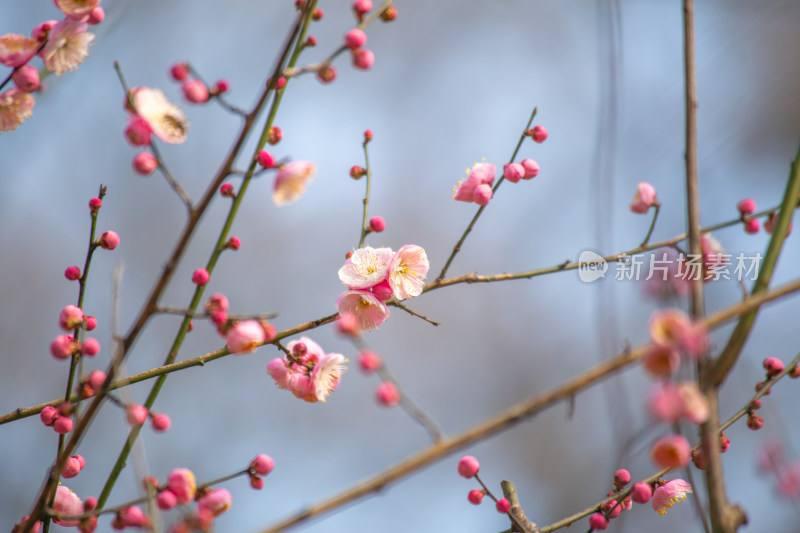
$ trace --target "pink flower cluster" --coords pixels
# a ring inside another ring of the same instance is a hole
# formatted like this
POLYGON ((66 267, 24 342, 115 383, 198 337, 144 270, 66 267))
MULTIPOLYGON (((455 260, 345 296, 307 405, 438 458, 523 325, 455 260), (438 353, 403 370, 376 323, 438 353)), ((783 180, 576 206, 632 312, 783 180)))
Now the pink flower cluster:
POLYGON ((267 365, 267 372, 275 381, 279 388, 289 390, 298 398, 311 403, 318 402, 325 402, 327 398, 338 386, 343 374, 346 370, 344 364, 348 361, 343 355, 335 353, 325 353, 317 343, 306 337, 302 337, 298 340, 292 341, 287 344, 288 354, 281 358, 275 358, 267 365))
MULTIPOLYGON (((160 486, 155 478, 146 478, 144 483, 157 491, 156 501, 158 508, 164 511, 172 509, 177 506, 186 506, 197 500, 197 506, 196 510, 184 514, 180 521, 172 525, 169 531, 174 533, 196 531, 213 531, 213 522, 215 517, 230 509, 232 502, 232 495, 228 490, 223 488, 213 489, 205 488, 198 490, 195 476, 192 471, 186 468, 178 468, 171 471, 164 486, 160 486)), ((118 515, 113 525, 115 528, 128 526, 141 527, 145 524, 136 525, 128 522, 127 517, 122 516, 123 513, 138 515, 138 507, 130 507, 118 515), (130 509, 134 509, 134 513, 126 512, 130 509)))
POLYGON ((14 69, 11 76, 15 87, 0 93, 0 131, 12 131, 31 115, 35 100, 31 93, 37 91, 40 86, 39 70, 28 63, 37 55, 43 60, 45 69, 58 75, 75 69, 89 54, 88 48, 95 36, 87 31, 88 24, 99 24, 105 17, 103 8, 99 6, 100 0, 54 0, 54 5, 67 17, 60 21, 50 20, 42 23, 35 27, 30 38, 17 34, 7 34, 0 36, 0 63, 14 69))
POLYGON ((355 250, 338 272, 339 279, 348 289, 337 298, 336 305, 343 320, 347 317, 355 318, 355 323, 360 330, 371 330, 377 327, 391 315, 385 302, 393 298, 404 300, 421 294, 424 288, 424 282, 430 267, 425 250, 419 246, 408 243, 395 252, 388 247, 378 248, 365 247, 355 250))

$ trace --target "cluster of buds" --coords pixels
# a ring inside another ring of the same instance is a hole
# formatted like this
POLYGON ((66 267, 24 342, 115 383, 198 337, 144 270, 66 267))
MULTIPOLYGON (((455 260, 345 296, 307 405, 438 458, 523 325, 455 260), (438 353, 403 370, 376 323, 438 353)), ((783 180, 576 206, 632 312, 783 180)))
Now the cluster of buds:
POLYGON ((65 434, 69 432, 73 429, 74 423, 70 416, 74 413, 74 405, 68 402, 63 402, 58 407, 48 406, 44 407, 40 413, 40 419, 45 426, 52 427, 55 432, 59 434, 65 434))
MULTIPOLYGON (((474 489, 469 491, 468 496, 468 501, 474 505, 478 505, 482 503, 484 496, 488 494, 496 502, 495 507, 498 512, 504 514, 508 513, 511 507, 510 501, 505 498, 498 499, 485 489, 474 489)), ((480 483, 478 475, 480 465, 478 460, 473 456, 464 456, 459 461, 457 468, 458 473, 463 477, 469 479, 474 478, 480 483)))
POLYGON ((660 206, 660 204, 657 198, 655 188, 650 183, 642 182, 637 185, 637 191, 630 205, 630 210, 635 213, 644 214, 648 212, 650 208, 660 206))
POLYGON ((125 409, 126 420, 128 424, 135 427, 142 426, 149 418, 151 422, 151 426, 154 431, 161 432, 167 431, 171 426, 171 420, 168 415, 148 410, 145 406, 138 404, 128 404, 125 409))
POLYGON ((369 246, 355 250, 338 272, 339 279, 348 289, 337 298, 336 303, 341 319, 352 322, 348 315, 355 317, 356 330, 370 330, 376 328, 391 315, 385 302, 393 298, 404 300, 421 294, 424 287, 424 281, 430 267, 425 250, 417 245, 409 244, 403 246, 396 253, 390 248, 386 247, 374 249, 369 246))
POLYGON ((361 70, 368 70, 374 65, 375 59, 374 53, 371 50, 364 48, 367 41, 367 37, 365 32, 357 27, 347 32, 344 37, 345 46, 351 51, 352 62, 354 67, 361 70))
POLYGON ((265 454, 260 454, 249 464, 248 473, 251 487, 259 491, 262 488, 264 483, 263 478, 267 476, 274 468, 275 464, 274 460, 269 456, 265 454))
MULTIPOLYGON (((74 334, 64 334, 56 336, 50 345, 50 351, 54 358, 63 360, 70 358, 73 354, 78 354, 86 356, 93 356, 100 352, 100 344, 94 337, 86 337, 82 342, 76 339, 74 334)), ((96 327, 97 323, 96 319, 92 316, 85 316, 83 312, 79 307, 72 305, 68 305, 61 312, 59 316, 59 325, 62 330, 77 332, 82 329, 87 331, 91 331, 96 327)))
MULTIPOLYGON (((623 510, 630 510, 632 506, 631 497, 626 497, 620 503, 616 500, 610 500, 601 506, 600 510, 592 515, 589 521, 592 529, 603 530, 607 528, 610 520, 618 517, 623 510)), ((616 471, 613 479, 614 488, 607 493, 607 496, 611 496, 615 493, 623 489, 631 480, 631 476, 628 470, 623 468, 616 471)))
MULTIPOLYGON (((496 173, 496 165, 484 162, 474 164, 472 168, 466 170, 467 178, 458 182, 453 188, 454 192, 452 196, 454 200, 486 206, 493 197, 493 191, 492 186, 494 182, 496 173)), ((503 174, 504 178, 513 183, 517 183, 521 180, 529 180, 538 175, 540 167, 538 163, 531 159, 525 159, 518 163, 512 162, 505 164, 503 174)))
MULTIPOLYGON (((737 203, 737 208, 740 214, 740 218, 744 226, 745 232, 749 234, 757 234, 761 228, 761 225, 758 219, 754 216, 756 209, 756 202, 751 198, 746 198, 737 203)), ((767 233, 772 234, 779 214, 776 210, 770 214, 764 224, 764 228, 767 233)), ((787 230, 786 237, 790 236, 792 229, 792 222, 790 221, 789 226, 787 230)))
MULTIPOLYGON (((763 360, 763 367, 765 371, 765 379, 757 383, 755 387, 756 393, 766 389, 763 395, 765 396, 770 394, 771 380, 784 371, 784 364, 780 359, 773 357, 769 357, 763 360)), ((747 422, 747 426, 752 430, 758 430, 762 428, 764 424, 764 419, 759 415, 754 412, 760 408, 762 403, 760 398, 752 401, 748 407, 747 422)), ((790 377, 795 378, 800 377, 800 368, 796 365, 787 373, 790 377)))
MULTIPOLYGON (((705 452, 702 446, 696 449, 691 452, 691 459, 694 466, 700 470, 705 470, 707 463, 705 452)), ((724 433, 720 433, 720 452, 723 453, 729 449, 730 445, 730 440, 724 433)))

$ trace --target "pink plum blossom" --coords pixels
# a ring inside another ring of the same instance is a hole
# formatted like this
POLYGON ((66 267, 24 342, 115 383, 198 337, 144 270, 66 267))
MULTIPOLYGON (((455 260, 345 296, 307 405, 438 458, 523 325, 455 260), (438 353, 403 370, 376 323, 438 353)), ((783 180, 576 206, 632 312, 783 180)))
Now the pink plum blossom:
POLYGON ((364 31, 358 28, 355 28, 350 30, 345 34, 344 38, 345 44, 348 48, 355 49, 360 48, 365 45, 367 41, 367 37, 364 31))
POLYGON ((652 346, 643 359, 643 365, 646 371, 656 378, 671 376, 680 366, 681 359, 679 350, 670 347, 660 346, 652 346))
POLYGON ((400 300, 418 296, 424 288, 424 281, 430 267, 425 250, 417 245, 409 244, 402 247, 393 257, 388 266, 388 279, 395 296, 400 300))
POLYGON ((182 110, 167 100, 162 91, 145 87, 141 87, 133 93, 132 99, 136 114, 148 124, 153 134, 163 141, 169 144, 181 144, 187 140, 188 123, 182 110))
POLYGON ((327 397, 338 387, 342 375, 346 369, 343 364, 348 360, 340 354, 331 353, 323 356, 311 371, 310 378, 315 390, 316 400, 321 402, 325 402, 327 397))
POLYGON ((532 128, 531 132, 531 136, 533 140, 537 143, 541 143, 545 141, 548 137, 548 131, 544 126, 538 125, 532 128))
POLYGON ((681 479, 673 479, 655 489, 652 496, 652 507, 661 517, 674 505, 685 500, 688 493, 693 493, 692 488, 690 483, 681 479))
POLYGON ((652 496, 652 488, 650 484, 642 482, 638 482, 632 487, 631 497, 634 502, 642 504, 648 502, 652 496))
POLYGON ((91 10, 88 18, 86 22, 90 25, 96 25, 101 23, 105 18, 105 12, 103 7, 98 6, 91 10))
POLYGON ((292 161, 280 167, 276 175, 273 188, 273 201, 277 207, 296 201, 305 191, 308 183, 314 176, 316 172, 316 164, 306 161, 292 161))
POLYGON ((637 187, 637 191, 630 205, 630 210, 635 213, 644 214, 652 207, 658 204, 655 188, 650 184, 646 182, 641 182, 637 187))
POLYGON ((466 478, 471 478, 476 475, 479 471, 480 465, 478 460, 473 456, 463 456, 459 461, 457 468, 459 475, 466 478))
POLYGON ((66 479, 75 477, 84 468, 85 464, 85 460, 82 456, 78 455, 73 455, 68 458, 62 471, 61 476, 66 479))
POLYGON ((368 246, 355 250, 352 255, 338 271, 338 275, 341 282, 350 289, 367 289, 383 281, 388 276, 390 263, 396 256, 390 248, 385 247, 377 249, 368 246))
POLYGON ((384 218, 380 216, 375 216, 370 219, 369 224, 369 230, 373 232, 380 232, 384 231, 386 227, 386 223, 384 218))
POLYGON ((509 181, 516 183, 520 181, 526 174, 526 170, 524 166, 520 163, 509 163, 504 166, 504 177, 509 181))
POLYGON ((786 465, 776 473, 778 483, 777 488, 778 492, 783 496, 790 499, 797 499, 800 494, 800 461, 794 460, 786 465))
MULTIPOLYGON (((71 516, 75 516, 83 514, 84 510, 82 501, 77 495, 64 485, 59 485, 56 490, 56 494, 52 506, 54 511, 60 515, 71 516)), ((61 518, 54 518, 53 520, 55 523, 65 527, 77 526, 80 520, 73 520, 61 518)))
POLYGON ((73 335, 66 334, 57 336, 52 342, 50 346, 51 355, 58 359, 67 359, 75 352, 76 346, 73 335))
POLYGON ((683 311, 676 309, 668 309, 654 312, 651 318, 649 326, 650 337, 653 344, 659 347, 680 349, 687 355, 691 357, 699 357, 708 350, 708 331, 704 325, 695 322, 683 311))
POLYGON ((158 508, 162 510, 169 510, 173 508, 177 505, 177 496, 171 489, 166 489, 158 493, 156 500, 158 508))
POLYGON ((710 412, 707 402, 694 382, 684 382, 679 384, 665 382, 660 384, 651 392, 648 403, 650 413, 657 418, 664 421, 675 422, 683 417, 697 424, 704 422, 708 419, 710 412))
POLYGON ((701 239, 703 278, 706 281, 714 280, 717 276, 717 269, 726 265, 726 253, 720 242, 713 237, 710 233, 702 233, 701 239))
POLYGON ((651 450, 651 457, 655 464, 662 468, 675 468, 687 466, 691 458, 691 447, 686 438, 679 434, 675 434, 662 437, 656 440, 651 450))
POLYGON ((138 404, 132 404, 127 407, 126 412, 126 419, 129 424, 133 426, 141 426, 146 421, 148 414, 147 408, 142 405, 138 404))
POLYGON ((522 178, 527 180, 537 176, 540 169, 540 165, 535 160, 529 159, 524 159, 521 163, 525 170, 525 174, 522 178))
POLYGON ((59 316, 59 325, 64 331, 69 331, 74 329, 83 323, 84 315, 82 310, 78 307, 74 305, 67 305, 61 312, 59 316))
POLYGON ((112 231, 105 231, 100 237, 98 241, 99 245, 104 249, 108 250, 112 250, 116 248, 120 242, 120 237, 116 232, 112 231))
POLYGON ((349 290, 341 294, 336 301, 336 305, 340 314, 350 313, 357 318, 361 330, 369 331, 376 328, 390 316, 389 310, 385 303, 381 301, 371 293, 359 290, 349 290))
POLYGON ((0 37, 0 63, 9 67, 14 68, 24 65, 35 55, 40 43, 34 38, 27 38, 19 34, 5 34, 0 37))
POLYGON ((89 55, 89 45, 95 36, 87 31, 88 25, 84 22, 67 18, 57 23, 50 32, 47 43, 39 54, 44 61, 45 67, 59 76, 65 72, 73 70, 89 55))
POLYGON ((28 118, 32 115, 32 110, 35 103, 34 97, 16 88, 12 88, 0 93, 0 131, 12 131, 28 118))
POLYGON ((198 503, 198 507, 210 511, 215 517, 230 509, 232 502, 232 496, 228 490, 223 488, 212 490, 212 491, 200 499, 198 503))
POLYGON ((204 103, 208 101, 210 95, 208 87, 201 81, 196 79, 191 79, 184 82, 182 86, 182 91, 186 100, 192 103, 204 103))
POLYGON ((454 188, 453 199, 459 201, 480 203, 480 205, 486 205, 491 197, 491 186, 495 179, 496 165, 487 163, 475 163, 471 170, 467 170, 468 176, 466 180, 458 182, 454 188))
POLYGON ((137 527, 148 527, 151 523, 150 518, 144 513, 140 507, 133 505, 127 507, 119 512, 113 523, 114 528, 137 527))
POLYGON ((383 301, 387 301, 391 299, 394 295, 391 285, 388 280, 384 280, 379 283, 371 288, 372 293, 379 299, 383 301))
POLYGON ((229 352, 233 354, 251 353, 259 346, 266 341, 266 335, 263 327, 257 320, 246 320, 235 323, 229 331, 226 338, 226 345, 229 352))
POLYGON ((61 10, 66 16, 73 19, 80 20, 87 18, 93 9, 94 9, 100 4, 100 0, 54 0, 54 3, 57 9, 61 10))

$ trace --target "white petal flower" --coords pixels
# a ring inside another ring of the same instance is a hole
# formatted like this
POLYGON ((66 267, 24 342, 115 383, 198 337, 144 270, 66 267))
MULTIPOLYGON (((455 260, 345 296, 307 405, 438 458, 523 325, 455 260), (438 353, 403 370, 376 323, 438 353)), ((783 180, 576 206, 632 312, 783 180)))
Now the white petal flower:
POLYGON ((343 284, 352 289, 367 289, 383 281, 387 276, 389 264, 395 253, 388 247, 374 249, 368 246, 356 250, 338 272, 340 280, 343 284))
POLYGON ((188 123, 182 110, 168 100, 160 90, 144 87, 136 89, 133 95, 133 101, 136 113, 148 123, 153 133, 164 142, 171 144, 180 144, 186 141, 188 130, 188 123))
POLYGON ((46 68, 58 75, 76 69, 81 62, 89 55, 89 45, 94 38, 93 34, 86 31, 88 27, 87 23, 69 19, 64 19, 55 25, 50 32, 47 43, 40 53, 46 68))

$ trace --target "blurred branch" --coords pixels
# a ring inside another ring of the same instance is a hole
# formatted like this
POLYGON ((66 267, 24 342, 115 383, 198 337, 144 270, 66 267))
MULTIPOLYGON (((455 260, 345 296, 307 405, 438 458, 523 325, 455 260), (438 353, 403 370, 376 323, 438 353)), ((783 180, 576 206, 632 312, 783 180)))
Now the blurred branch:
MULTIPOLYGON (((419 470, 467 446, 490 437, 518 424, 557 402, 568 399, 572 396, 642 358, 651 346, 646 344, 623 352, 584 372, 550 391, 515 405, 473 426, 460 434, 432 445, 383 472, 372 477, 323 501, 308 506, 303 510, 266 529, 261 533, 277 533, 304 522, 310 518, 320 516, 384 488, 394 482, 409 476, 419 470)), ((713 314, 701 321, 707 328, 714 328, 733 318, 774 300, 800 290, 800 278, 773 291, 751 297, 740 303, 713 314)), ((553 529, 540 529, 542 533, 553 529)))

